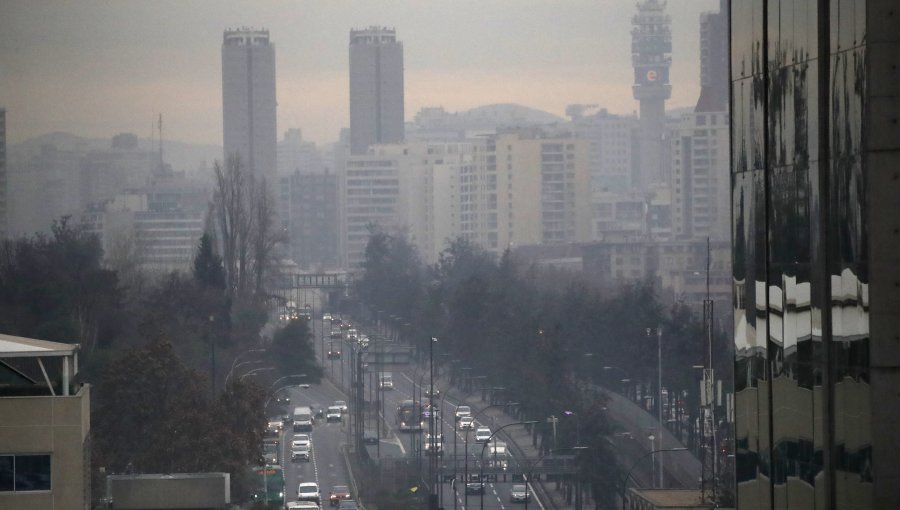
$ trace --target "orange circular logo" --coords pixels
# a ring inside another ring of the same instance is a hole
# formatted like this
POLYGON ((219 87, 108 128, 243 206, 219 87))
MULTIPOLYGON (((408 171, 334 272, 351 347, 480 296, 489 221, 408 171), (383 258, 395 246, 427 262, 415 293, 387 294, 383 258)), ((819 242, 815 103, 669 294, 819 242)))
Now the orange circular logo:
POLYGON ((646 72, 646 77, 648 81, 653 82, 657 80, 658 76, 658 74, 656 70, 650 70, 646 72))

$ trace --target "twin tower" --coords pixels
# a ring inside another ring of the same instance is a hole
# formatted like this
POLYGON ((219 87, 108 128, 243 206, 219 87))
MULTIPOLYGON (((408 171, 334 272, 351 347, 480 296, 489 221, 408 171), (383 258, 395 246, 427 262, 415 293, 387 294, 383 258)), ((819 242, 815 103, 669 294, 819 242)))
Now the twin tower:
MULTIPOLYGON (((275 50, 267 30, 241 28, 224 32, 222 48, 223 114, 224 148, 226 156, 236 154, 252 174, 265 177, 270 184, 276 181, 276 105, 275 50)), ((401 142, 404 138, 404 88, 402 43, 396 40, 396 30, 379 27, 370 27, 362 30, 351 30, 349 43, 350 133, 350 150, 352 154, 362 154, 372 144, 401 142)))

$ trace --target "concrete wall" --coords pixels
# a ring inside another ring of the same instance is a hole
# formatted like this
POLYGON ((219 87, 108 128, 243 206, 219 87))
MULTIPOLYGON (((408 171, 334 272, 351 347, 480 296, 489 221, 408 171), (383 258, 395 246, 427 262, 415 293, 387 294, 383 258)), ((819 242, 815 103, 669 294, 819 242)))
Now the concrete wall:
POLYGON ((49 453, 51 457, 51 490, 47 492, 0 493, 0 508, 14 508, 18 510, 82 510, 90 508, 89 456, 85 450, 90 428, 90 388, 86 384, 73 396, 4 397, 0 399, 0 454, 17 453, 49 453))

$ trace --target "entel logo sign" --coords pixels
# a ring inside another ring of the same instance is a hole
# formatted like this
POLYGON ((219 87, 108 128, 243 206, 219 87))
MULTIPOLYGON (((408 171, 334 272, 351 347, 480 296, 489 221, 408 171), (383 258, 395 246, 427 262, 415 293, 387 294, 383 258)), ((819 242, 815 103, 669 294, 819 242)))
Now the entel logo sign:
POLYGON ((646 72, 646 77, 648 81, 653 82, 657 80, 658 79, 658 75, 657 71, 653 70, 650 70, 646 72))

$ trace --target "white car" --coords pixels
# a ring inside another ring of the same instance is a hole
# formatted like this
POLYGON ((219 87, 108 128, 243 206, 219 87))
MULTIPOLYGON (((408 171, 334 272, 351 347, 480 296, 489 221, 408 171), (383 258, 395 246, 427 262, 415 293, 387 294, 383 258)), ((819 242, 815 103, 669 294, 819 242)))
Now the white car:
POLYGON ((333 403, 333 406, 338 407, 340 407, 341 411, 345 414, 348 410, 348 406, 346 402, 342 400, 338 400, 333 403))
POLYGON ((476 429, 475 434, 475 438, 477 442, 482 443, 486 442, 490 439, 492 434, 490 429, 485 426, 481 426, 476 429))
POLYGON ((287 510, 320 510, 319 504, 311 501, 297 501, 295 502, 289 502, 285 505, 287 510))
POLYGON ((336 406, 328 406, 326 413, 326 422, 342 422, 342 411, 340 407, 336 406))
POLYGON ((306 446, 311 447, 311 437, 307 434, 294 434, 292 442, 292 447, 302 446, 306 446))
POLYGON ((329 321, 329 323, 332 319, 332 317, 331 313, 325 312, 323 315, 323 321, 329 321))
POLYGON ((310 482, 299 483, 298 492, 298 500, 303 501, 311 501, 319 503, 321 499, 320 491, 317 483, 310 482))
POLYGON ((292 445, 291 458, 292 462, 302 461, 309 462, 311 459, 311 453, 310 444, 293 446, 292 445))
POLYGON ((471 416, 471 409, 469 406, 465 406, 461 405, 456 408, 455 414, 455 418, 458 422, 463 416, 471 416))
POLYGON ((460 417, 458 429, 462 430, 472 430, 475 428, 474 423, 474 418, 470 415, 460 417))

